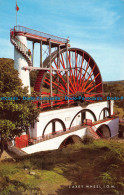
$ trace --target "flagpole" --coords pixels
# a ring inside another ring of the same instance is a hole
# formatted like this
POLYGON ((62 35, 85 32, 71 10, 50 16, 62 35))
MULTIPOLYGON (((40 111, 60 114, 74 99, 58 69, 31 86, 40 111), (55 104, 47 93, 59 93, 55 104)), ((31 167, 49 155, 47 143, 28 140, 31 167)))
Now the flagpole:
POLYGON ((17 25, 17 0, 16 1, 16 27, 17 25))

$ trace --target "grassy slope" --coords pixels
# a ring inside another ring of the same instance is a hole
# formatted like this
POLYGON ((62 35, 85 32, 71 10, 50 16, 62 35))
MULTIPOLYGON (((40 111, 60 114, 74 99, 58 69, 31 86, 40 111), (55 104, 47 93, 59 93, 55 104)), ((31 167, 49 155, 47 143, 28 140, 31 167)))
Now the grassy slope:
POLYGON ((57 195, 66 194, 64 195, 77 194, 79 195, 84 194, 123 194, 124 192, 124 142, 121 143, 115 140, 109 141, 99 140, 101 141, 94 141, 94 143, 89 145, 85 145, 81 144, 71 146, 62 150, 43 152, 36 154, 32 155, 26 159, 21 159, 16 162, 8 162, 0 163, 0 188, 4 189, 0 191, 0 195, 10 193, 10 194, 17 193, 26 194, 33 194, 35 191, 38 195, 38 190, 42 190, 42 194, 48 195, 49 194, 59 194, 57 195), (101 185, 102 187, 108 185, 114 185, 116 189, 105 189, 107 188, 100 189, 89 189, 85 188, 85 185, 101 185), (70 185, 84 185, 84 188, 79 189, 69 188, 70 185), (28 171, 35 171, 36 175, 30 175, 28 171), (24 170, 25 167, 28 170, 24 170))

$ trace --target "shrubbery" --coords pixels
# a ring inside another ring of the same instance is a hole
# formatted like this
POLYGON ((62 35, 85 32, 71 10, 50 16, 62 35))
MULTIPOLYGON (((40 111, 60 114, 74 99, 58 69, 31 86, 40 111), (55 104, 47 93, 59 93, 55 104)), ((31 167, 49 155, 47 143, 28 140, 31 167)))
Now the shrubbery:
POLYGON ((82 140, 83 144, 92 144, 94 142, 94 138, 88 135, 85 135, 83 138, 83 142, 82 140))

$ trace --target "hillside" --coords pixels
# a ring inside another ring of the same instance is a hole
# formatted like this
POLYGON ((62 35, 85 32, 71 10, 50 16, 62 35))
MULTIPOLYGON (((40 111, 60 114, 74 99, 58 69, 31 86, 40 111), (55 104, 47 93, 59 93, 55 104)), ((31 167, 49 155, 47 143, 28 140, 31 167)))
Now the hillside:
POLYGON ((121 81, 103 81, 104 91, 106 91, 104 92, 109 91, 113 93, 117 91, 118 90, 122 90, 123 93, 124 91, 124 80, 119 80, 121 81), (112 88, 114 88, 114 91, 112 91, 112 88))
POLYGON ((13 59, 5 58, 0 58, 0 65, 4 64, 9 63, 13 65, 14 65, 14 60, 13 59))
POLYGON ((118 81, 103 81, 103 84, 114 85, 115 84, 119 84, 123 86, 124 88, 124 80, 120 80, 118 81))
POLYGON ((110 84, 114 84, 115 83, 124 85, 124 80, 119 80, 115 81, 103 81, 103 83, 108 84, 106 83, 110 84))
POLYGON ((116 140, 107 141, 103 140, 98 140, 100 141, 95 141, 86 145, 82 143, 76 145, 70 146, 64 149, 52 151, 42 152, 32 155, 15 160, 17 161, 4 162, 0 162, 0 195, 9 194, 28 194, 61 195, 84 195, 95 194, 93 195, 108 194, 124 194, 124 142, 116 140))

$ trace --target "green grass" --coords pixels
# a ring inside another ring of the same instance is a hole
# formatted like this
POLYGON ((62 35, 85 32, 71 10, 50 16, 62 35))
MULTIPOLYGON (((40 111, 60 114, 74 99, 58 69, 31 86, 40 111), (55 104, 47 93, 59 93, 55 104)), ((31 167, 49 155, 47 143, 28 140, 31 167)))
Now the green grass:
POLYGON ((44 195, 52 194, 56 194, 60 195, 63 194, 67 195, 74 194, 124 194, 124 144, 117 140, 105 141, 107 140, 99 140, 89 144, 78 144, 70 146, 66 148, 53 151, 43 152, 27 156, 28 157, 17 159, 17 162, 0 162, 0 195, 7 194, 46 194, 44 195), (112 185, 116 188, 91 189, 83 188, 73 188, 74 184, 75 185, 99 185, 101 186, 112 185), (34 171, 36 175, 30 175, 29 172, 34 171), (72 188, 69 188, 70 185, 72 188))
POLYGON ((122 118, 123 114, 124 116, 124 112, 123 108, 121 108, 116 105, 114 105, 114 110, 115 114, 116 114, 120 117, 118 118, 122 118))

